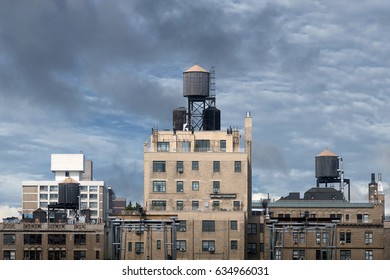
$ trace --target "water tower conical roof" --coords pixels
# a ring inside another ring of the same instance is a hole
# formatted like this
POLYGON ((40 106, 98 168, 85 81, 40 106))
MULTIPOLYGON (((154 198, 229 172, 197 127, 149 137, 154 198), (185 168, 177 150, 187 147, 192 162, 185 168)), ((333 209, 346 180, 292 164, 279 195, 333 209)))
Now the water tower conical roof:
POLYGON ((324 151, 317 155, 318 157, 327 156, 333 156, 337 157, 337 155, 333 153, 333 152, 328 149, 325 149, 324 151))
POLYGON ((200 66, 196 64, 195 65, 191 67, 185 71, 184 72, 184 73, 189 72, 204 72, 208 73, 208 71, 207 71, 200 66))

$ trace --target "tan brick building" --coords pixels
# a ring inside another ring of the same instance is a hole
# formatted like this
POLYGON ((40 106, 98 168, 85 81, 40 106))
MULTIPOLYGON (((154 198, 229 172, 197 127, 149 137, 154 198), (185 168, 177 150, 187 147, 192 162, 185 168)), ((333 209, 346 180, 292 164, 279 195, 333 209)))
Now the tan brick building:
MULTIPOLYGON (((247 251, 247 225, 251 209, 251 163, 252 119, 249 114, 245 118, 245 127, 244 144, 241 148, 241 137, 238 130, 216 131, 159 131, 154 129, 150 138, 145 144, 144 153, 144 210, 147 214, 142 220, 151 219, 157 215, 163 215, 160 220, 172 217, 180 224, 176 234, 176 240, 164 239, 164 231, 152 230, 135 231, 135 229, 122 231, 122 250, 127 251, 124 255, 126 259, 163 259, 168 256, 177 259, 244 259, 248 258, 247 254, 254 256, 258 255, 259 243, 258 230, 252 229, 250 235, 255 235, 254 242, 256 246, 250 245, 251 249, 247 251)), ((259 227, 259 217, 254 217, 255 223, 255 227, 259 227)))

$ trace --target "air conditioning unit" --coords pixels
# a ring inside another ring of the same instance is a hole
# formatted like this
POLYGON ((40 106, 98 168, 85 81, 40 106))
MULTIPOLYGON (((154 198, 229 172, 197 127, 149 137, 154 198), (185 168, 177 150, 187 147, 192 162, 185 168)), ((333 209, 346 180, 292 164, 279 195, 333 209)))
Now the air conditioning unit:
POLYGON ((209 250, 209 252, 214 252, 215 251, 214 247, 210 247, 209 250))
POLYGON ((179 168, 176 170, 180 173, 183 173, 183 168, 179 168))
POLYGON ((345 244, 345 241, 340 241, 340 244, 345 244))
POLYGON ((180 248, 179 251, 181 252, 185 252, 187 250, 184 248, 180 248))
POLYGON ((216 188, 215 189, 214 187, 213 192, 217 194, 217 192, 218 194, 220 190, 216 188))
POLYGON ((182 232, 186 232, 186 228, 180 228, 179 231, 182 232))
POLYGON ((294 244, 298 244, 298 240, 294 240, 294 244))
POLYGON ((344 260, 352 260, 350 259, 352 258, 348 257, 344 260))

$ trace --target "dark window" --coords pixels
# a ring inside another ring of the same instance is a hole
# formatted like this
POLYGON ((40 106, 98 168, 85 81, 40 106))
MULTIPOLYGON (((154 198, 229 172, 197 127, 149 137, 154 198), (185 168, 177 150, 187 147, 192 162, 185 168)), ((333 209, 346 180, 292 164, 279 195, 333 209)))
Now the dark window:
POLYGON ((213 220, 203 220, 202 223, 202 231, 205 232, 215 232, 215 221, 213 220))
POLYGON ((74 234, 74 245, 85 245, 86 243, 86 234, 74 234))
POLYGON ((24 255, 23 258, 25 260, 41 260, 42 258, 42 252, 39 248, 38 250, 32 249, 29 250, 25 249, 23 255, 24 255))
POLYGON ((182 173, 183 173, 184 169, 184 166, 183 161, 177 161, 176 166, 177 172, 182 173))
POLYGON ((238 228, 238 224, 236 220, 232 220, 231 222, 230 220, 230 229, 233 230, 237 230, 238 228))
POLYGON ((247 226, 247 232, 249 235, 256 234, 257 234, 257 224, 255 223, 248 223, 247 226))
POLYGON ((162 201, 157 200, 153 201, 152 202, 152 210, 166 210, 166 201, 162 201))
POLYGON ((16 251, 14 250, 4 250, 3 253, 3 259, 6 260, 15 260, 16 258, 16 251))
POLYGON ((64 234, 48 234, 48 244, 53 245, 66 245, 66 235, 64 234))
POLYGON ((183 182, 184 181, 177 181, 176 184, 177 192, 183 192, 184 191, 183 182))
POLYGON ((3 243, 8 245, 15 244, 16 238, 15 234, 4 234, 3 239, 3 243))
POLYGON ((237 172, 241 172, 241 161, 235 161, 234 164, 234 171, 237 172))
POLYGON ((192 201, 192 210, 198 210, 199 208, 199 201, 192 201))
POLYGON ((192 184, 192 190, 194 191, 198 191, 199 189, 199 181, 193 181, 192 184))
POLYGON ((373 233, 374 232, 368 231, 366 232, 365 233, 365 244, 371 244, 373 241, 373 233))
POLYGON ((159 251, 161 248, 161 240, 157 240, 157 242, 156 246, 159 251))
POLYGON ((362 223, 363 219, 363 215, 361 214, 357 214, 357 223, 362 223))
POLYGON ((42 243, 42 235, 40 234, 24 234, 24 244, 27 245, 41 245, 42 243))
POLYGON ((226 150, 226 140, 220 140, 220 151, 225 152, 226 150))
POLYGON ((215 251, 215 241, 213 240, 203 240, 202 243, 202 251, 206 251, 213 252, 215 251))
POLYGON ((136 254, 144 253, 144 242, 135 242, 135 250, 136 254))
POLYGON ((157 147, 158 152, 169 152, 169 142, 158 142, 157 147))
POLYGON ((187 251, 186 250, 186 240, 177 240, 176 243, 176 249, 181 252, 187 251))
POLYGON ((48 253, 48 260, 66 260, 66 250, 59 250, 61 251, 53 250, 49 250, 48 253))
POLYGON ((349 232, 346 232, 346 243, 351 243, 352 235, 351 237, 351 232, 347 231, 349 232))
POLYGON ((199 162, 197 161, 192 161, 192 170, 199 170, 199 162))
POLYGON ((153 172, 165 172, 166 170, 166 165, 165 161, 153 161, 153 172))
POLYGON ((184 209, 184 202, 182 201, 177 201, 176 204, 176 210, 180 210, 180 211, 184 209))
POLYGON ((95 251, 95 256, 96 260, 100 259, 100 251, 95 251))
POLYGON ((241 209, 241 205, 240 201, 233 201, 233 211, 240 211, 241 209))
POLYGON ((153 192, 166 192, 166 182, 164 181, 153 181, 153 192))
POLYGON ((340 250, 340 260, 350 260, 351 258, 351 250, 340 250))
POLYGON ((231 240, 231 247, 230 245, 231 249, 232 250, 237 250, 238 248, 238 241, 236 240, 231 240))
POLYGON ((213 192, 215 193, 219 193, 220 189, 220 181, 213 181, 213 192))
POLYGON ((247 253, 250 254, 256 254, 257 252, 257 243, 248 243, 247 246, 247 253))
POLYGON ((208 140, 196 140, 195 143, 195 152, 206 152, 210 150, 210 141, 208 140))
POLYGON ((74 251, 74 260, 85 260, 86 258, 86 251, 82 250, 83 251, 74 251))
POLYGON ((220 172, 220 161, 213 161, 213 172, 220 172))

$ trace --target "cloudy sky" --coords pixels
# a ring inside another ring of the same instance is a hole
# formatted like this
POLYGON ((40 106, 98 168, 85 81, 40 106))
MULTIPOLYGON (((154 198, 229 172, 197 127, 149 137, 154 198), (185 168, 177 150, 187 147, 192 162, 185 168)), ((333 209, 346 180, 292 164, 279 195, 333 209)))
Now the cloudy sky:
POLYGON ((94 162, 94 180, 103 180, 115 190, 116 194, 134 202, 143 200, 143 143, 148 139, 152 128, 172 129, 172 109, 187 105, 182 93, 182 72, 197 63, 207 70, 215 66, 217 105, 221 112, 223 130, 229 126, 242 130, 246 112, 251 111, 254 129, 253 191, 257 194, 269 193, 271 197, 281 197, 293 191, 302 193, 316 184, 314 169, 315 156, 327 148, 344 158, 345 177, 351 179, 351 197, 353 201, 367 201, 367 187, 371 173, 382 173, 385 192, 389 195, 390 169, 390 53, 390 6, 387 1, 293 1, 283 0, 261 1, 216 0, 192 1, 98 1, 24 1, 2 0, 0 7, 0 216, 11 215, 21 204, 21 181, 26 180, 53 180, 50 170, 50 153, 83 153, 94 162))

